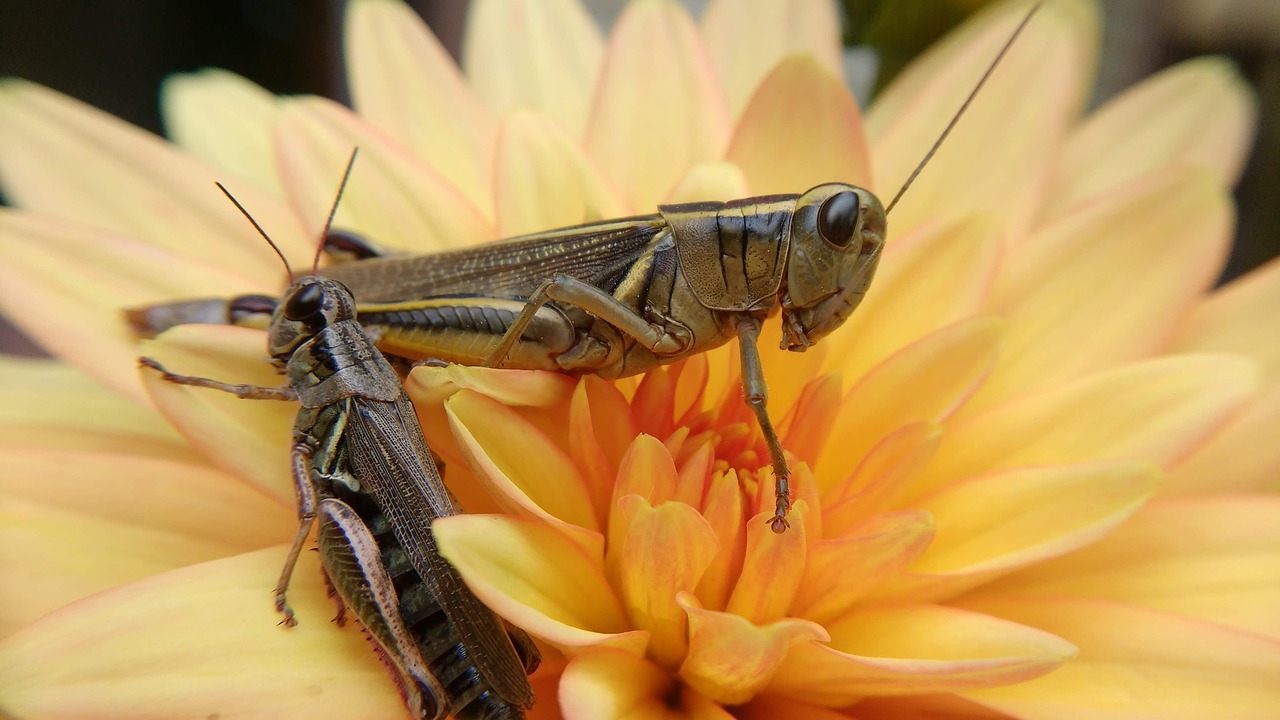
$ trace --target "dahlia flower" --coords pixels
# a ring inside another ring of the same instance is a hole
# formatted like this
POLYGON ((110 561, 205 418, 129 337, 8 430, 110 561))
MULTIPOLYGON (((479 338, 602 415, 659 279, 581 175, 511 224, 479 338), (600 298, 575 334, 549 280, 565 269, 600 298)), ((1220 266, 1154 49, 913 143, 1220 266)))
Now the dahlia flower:
MULTIPOLYGON (((889 241, 869 297, 845 326, 804 355, 762 347, 775 417, 796 471, 790 530, 769 532, 773 479, 759 431, 742 401, 732 346, 619 383, 534 372, 422 366, 406 380, 427 434, 468 514, 436 522, 437 541, 480 598, 543 645, 535 718, 1273 718, 1280 710, 1280 361, 1280 263, 1214 289, 1233 232, 1231 196, 1255 123, 1252 95, 1226 61, 1206 57, 1171 67, 1084 116, 1098 45, 1098 7, 1087 0, 1055 0, 1042 7, 935 159, 889 217, 889 241)), ((3 360, 0 651, 0 710, 22 718, 395 717, 404 711, 390 679, 355 628, 334 626, 314 557, 303 557, 290 593, 300 626, 281 629, 269 595, 296 525, 287 453, 294 407, 168 385, 135 367, 141 353, 184 373, 275 385, 256 329, 182 326, 140 346, 122 320, 122 308, 179 299, 281 290, 281 266, 211 183, 221 179, 301 268, 310 256, 347 154, 362 151, 335 223, 393 248, 426 251, 645 211, 665 202, 791 192, 838 180, 892 195, 908 175, 1025 13, 1025 3, 996 3, 920 58, 862 113, 841 82, 836 11, 827 1, 713 0, 699 22, 669 0, 634 1, 605 39, 574 0, 480 0, 474 4, 461 74, 418 20, 396 0, 351 0, 345 46, 355 111, 316 97, 278 98, 223 70, 171 78, 163 92, 169 143, 49 90, 18 80, 0 87, 0 181, 17 208, 0 212, 0 309, 59 360, 3 360)))

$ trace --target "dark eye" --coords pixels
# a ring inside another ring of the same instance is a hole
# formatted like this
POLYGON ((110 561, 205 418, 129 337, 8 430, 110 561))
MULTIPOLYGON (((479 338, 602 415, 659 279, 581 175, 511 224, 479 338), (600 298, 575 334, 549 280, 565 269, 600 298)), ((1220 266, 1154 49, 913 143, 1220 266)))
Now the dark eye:
POLYGON ((818 212, 818 229, 823 239, 835 246, 843 248, 850 244, 857 224, 860 209, 857 195, 850 191, 844 191, 834 195, 823 202, 818 212))
POLYGON ((302 321, 318 313, 321 309, 323 302, 323 291, 320 286, 312 284, 304 287, 287 300, 283 309, 284 318, 294 321, 302 321))

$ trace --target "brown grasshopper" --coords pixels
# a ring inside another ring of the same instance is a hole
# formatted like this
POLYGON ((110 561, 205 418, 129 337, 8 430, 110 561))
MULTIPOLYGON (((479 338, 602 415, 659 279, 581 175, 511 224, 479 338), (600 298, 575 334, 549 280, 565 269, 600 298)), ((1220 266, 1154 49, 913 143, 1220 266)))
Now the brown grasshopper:
POLYGON ((440 556, 430 526, 435 519, 461 512, 442 480, 396 371, 376 349, 356 319, 355 301, 341 282, 312 274, 298 279, 275 306, 268 335, 268 352, 290 381, 284 388, 237 385, 170 373, 153 360, 144 357, 140 364, 158 371, 170 382, 219 389, 244 398, 300 401, 301 406, 295 426, 292 461, 300 524, 275 590, 276 605, 288 627, 297 624, 285 596, 293 570, 313 525, 318 521, 317 542, 326 576, 344 607, 353 610, 393 674, 409 710, 417 718, 522 718, 535 699, 526 677, 540 662, 539 651, 525 632, 506 625, 470 592, 455 569, 440 556))

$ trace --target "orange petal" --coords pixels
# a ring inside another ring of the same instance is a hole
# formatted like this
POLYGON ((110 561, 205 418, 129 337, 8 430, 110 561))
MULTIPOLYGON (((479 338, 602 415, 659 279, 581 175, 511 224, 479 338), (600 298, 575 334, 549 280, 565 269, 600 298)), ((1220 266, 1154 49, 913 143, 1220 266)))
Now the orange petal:
POLYGON ((1105 104, 1070 134, 1062 150, 1051 191, 1047 195, 1046 217, 1058 217, 1081 203, 1099 197, 1143 175, 1171 165, 1192 165, 1205 168, 1223 185, 1233 185, 1242 171, 1257 120, 1256 98, 1233 64, 1224 57, 1202 57, 1184 61, 1148 78, 1105 104))
POLYGON ((732 163, 723 161, 698 162, 688 169, 665 199, 666 203, 678 203, 708 201, 717 201, 722 202, 747 197, 750 193, 745 175, 742 169, 732 163))
POLYGON ((255 184, 227 178, 225 172, 180 153, 161 139, 70 98, 25 81, 9 80, 0 89, 0 175, 10 201, 21 207, 137 238, 223 271, 236 272, 267 285, 279 278, 279 267, 269 247, 254 233, 234 206, 211 185, 221 179, 287 253, 303 255, 312 244, 287 206, 255 184))
POLYGON ((1225 423, 1253 392, 1256 374, 1251 364, 1233 356, 1180 355, 1126 365, 958 422, 949 427, 936 456, 917 483, 919 490, 939 486, 952 479, 1022 466, 1114 459, 1133 459, 1153 462, 1163 468, 1174 464, 1225 423))
POLYGON ((1216 279, 1229 247, 1232 224, 1230 201, 1224 188, 1206 171, 1175 168, 1116 193, 1033 235, 1006 257, 992 292, 989 309, 1010 320, 1008 344, 992 376, 975 399, 977 408, 1155 353, 1174 331, 1176 324, 1216 279))
POLYGON ((1280 569, 1280 500, 1272 496, 1238 496, 1232 497, 1156 500, 1101 541, 1068 555, 1040 563, 982 588, 976 597, 997 599, 1014 596, 1043 596, 1120 601, 1197 618, 1280 640, 1280 569))
MULTIPOLYGON (((990 213, 1007 218, 1016 238, 1029 224, 1041 199, 1050 166, 1064 133, 1087 98, 1098 42, 1098 9, 1090 3, 1046 3, 1026 26, 948 138, 889 218, 899 234, 927 219, 938 220, 962 215, 990 213)), ((974 17, 907 68, 878 98, 867 115, 867 129, 872 140, 874 177, 882 197, 892 195, 903 185, 995 58, 1027 10, 1023 3, 1000 3, 974 17)))
POLYGON ((962 693, 965 697, 1015 717, 1047 717, 1168 718, 1172 720, 1199 720, 1205 718, 1271 718, 1280 703, 1280 643, 1212 624, 1117 603, 1039 598, 983 603, 986 610, 1057 633, 1080 646, 1080 656, 1056 672, 1033 681, 991 689, 962 693))
POLYGON ((934 522, 927 512, 912 510, 878 516, 855 527, 842 536, 818 541, 811 549, 805 563, 803 579, 791 608, 791 614, 823 624, 840 617, 887 579, 906 569, 929 545, 934 535, 934 522))
POLYGON ((946 607, 909 605, 857 612, 827 627, 832 639, 829 646, 812 643, 794 647, 770 687, 770 692, 800 697, 817 704, 835 707, 848 705, 865 696, 890 696, 940 693, 1025 682, 1055 670, 1076 653, 1075 646, 1046 632, 993 617, 946 607))
POLYGON ((789 515, 790 527, 785 533, 775 533, 770 526, 771 511, 756 514, 746 524, 746 551, 741 573, 725 608, 725 612, 743 617, 747 622, 763 625, 785 617, 798 588, 805 569, 806 547, 806 524, 807 506, 798 502, 789 515))
MULTIPOLYGON (((292 429, 299 409, 297 403, 245 400, 217 390, 183 386, 164 381, 157 372, 146 368, 137 371, 155 407, 213 464, 256 485, 289 507, 295 503, 295 490, 291 472, 292 429)), ((154 340, 143 343, 140 353, 158 360, 171 372, 228 382, 277 387, 284 381, 263 358, 264 334, 258 331, 233 326, 177 326, 154 340)))
POLYGON ((788 56, 799 53, 810 54, 818 65, 840 82, 843 65, 840 37, 840 21, 834 5, 823 0, 752 0, 748 2, 711 0, 702 17, 702 31, 720 83, 724 90, 732 115, 738 116, 767 74, 788 56))
POLYGON ((608 185, 600 171, 586 156, 582 147, 563 127, 546 115, 527 110, 512 112, 504 122, 499 133, 495 159, 495 198, 498 236, 509 237, 626 215, 625 206, 608 185))
POLYGON ((788 413, 778 425, 785 450, 808 464, 815 464, 826 442, 842 402, 841 393, 841 376, 836 373, 828 373, 812 380, 806 384, 788 413))
POLYGON ((277 168, 271 133, 279 108, 275 96, 256 84, 232 72, 218 68, 205 68, 196 72, 172 74, 163 81, 160 93, 161 109, 167 136, 184 150, 208 164, 255 183, 262 189, 283 195, 283 184, 277 168))
POLYGON ((786 618, 761 626, 735 614, 702 609, 695 597, 681 592, 677 601, 689 614, 689 652, 678 672, 682 679, 701 693, 722 704, 735 705, 748 701, 767 685, 791 646, 804 641, 826 641, 830 638, 820 625, 803 620, 786 618))
MULTIPOLYGON (((227 272, 177 253, 152 247, 147 243, 24 212, 0 212, 0 252, 6 260, 0 266, 0 305, 6 317, 31 338, 107 386, 140 402, 144 397, 136 379, 136 341, 123 316, 123 309, 170 299, 261 291, 264 285, 252 280, 253 274, 227 272)), ((280 274, 278 260, 271 267, 280 274)))
POLYGON ((831 434, 819 459, 819 476, 843 478, 847 476, 870 448, 883 437, 902 426, 921 421, 939 421, 954 411, 980 382, 994 361, 1005 327, 1001 321, 987 317, 960 322, 933 333, 898 352, 868 374, 847 393, 831 434))
POLYGON ((712 610, 724 609, 742 568, 746 542, 746 530, 743 520, 744 514, 742 494, 735 471, 731 469, 724 472, 718 472, 711 478, 703 508, 703 515, 716 538, 718 551, 706 569, 696 588, 696 594, 702 606, 712 610))
POLYGON ((409 6, 392 0, 361 0, 348 4, 345 37, 348 76, 354 105, 360 115, 444 176, 485 218, 491 217, 490 176, 496 121, 471 90, 451 58, 409 6))
POLYGON ((535 108, 555 118, 575 133, 580 133, 586 121, 590 100, 603 55, 603 42, 599 28, 577 0, 482 0, 471 5, 463 45, 463 63, 469 81, 494 114, 501 116, 520 108, 535 108))
POLYGON ((670 454, 661 442, 649 435, 641 434, 636 437, 622 460, 613 492, 613 502, 624 495, 638 495, 654 506, 672 499, 675 495, 677 472, 670 454))
POLYGON ((1148 462, 1112 461, 1016 469, 964 481, 915 503, 936 518, 937 534, 929 549, 913 564, 910 574, 893 579, 876 593, 878 597, 930 601, 950 597, 1001 574, 1064 554, 1097 541, 1127 519, 1154 494, 1162 474, 1148 462))
POLYGON ((568 456, 540 430, 508 407, 475 391, 463 390, 450 398, 446 406, 453 432, 477 476, 488 484, 491 493, 509 511, 540 517, 573 534, 588 548, 601 540, 585 481, 568 456))
POLYGON ((385 247, 421 251, 468 247, 493 237, 494 228, 452 184, 342 106, 322 98, 302 98, 287 103, 274 134, 289 195, 314 237, 318 237, 332 207, 343 171, 354 148, 361 150, 334 217, 334 227, 355 232, 385 247))
POLYGON ((869 153, 857 104, 837 74, 812 54, 789 55, 769 72, 752 96, 735 129, 725 158, 742 168, 754 194, 801 193, 819 183, 844 182, 860 186, 871 185, 869 153))
POLYGON ((302 553, 288 595, 300 621, 298 628, 283 629, 269 597, 285 555, 285 547, 277 547, 177 570, 94 596, 44 617, 0 643, 0 693, 5 699, 5 710, 20 717, 143 718, 205 717, 212 713, 224 718, 261 716, 327 718, 402 716, 404 709, 392 681, 353 622, 342 628, 331 622, 334 606, 322 587, 315 553, 302 553))
POLYGON ((0 493, 5 499, 0 507, 0 543, 22 551, 0 553, 7 588, 0 623, 0 637, 50 611, 101 590, 172 569, 291 540, 295 523, 291 509, 225 474, 199 465, 111 452, 10 448, 4 451, 6 474, 0 478, 0 493))
POLYGON ((582 547, 549 525, 535 520, 490 515, 460 515, 437 520, 432 527, 442 555, 456 568, 479 599, 508 620, 560 648, 577 648, 607 645, 643 653, 643 639, 630 632, 625 611, 603 574, 603 557, 589 555, 582 547))
POLYGON ((707 522, 692 508, 681 503, 668 502, 653 508, 640 508, 630 523, 620 552, 620 592, 633 626, 653 633, 647 656, 661 665, 673 669, 679 666, 687 650, 688 617, 675 600, 679 591, 692 591, 718 549, 715 536, 707 522))
POLYGON ((838 368, 850 378, 857 378, 894 352, 944 326, 976 314, 984 303, 996 271, 1003 235, 1000 227, 989 219, 974 217, 949 223, 931 224, 905 236, 896 236, 889 242, 875 280, 863 303, 844 325, 824 342, 829 346, 829 368, 838 368))
POLYGON ((667 0, 642 0, 628 5, 612 32, 584 140, 591 155, 633 211, 650 212, 688 168, 697 162, 720 159, 728 133, 728 117, 704 47, 685 9, 667 0))

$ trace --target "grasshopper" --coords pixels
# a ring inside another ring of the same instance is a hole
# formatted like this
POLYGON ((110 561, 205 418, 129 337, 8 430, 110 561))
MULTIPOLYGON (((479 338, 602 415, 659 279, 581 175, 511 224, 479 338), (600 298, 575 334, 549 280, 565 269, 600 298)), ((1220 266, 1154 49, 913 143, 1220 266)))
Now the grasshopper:
POLYGON ((158 371, 170 382, 219 389, 249 399, 297 400, 301 404, 294 430, 292 466, 298 501, 299 526, 275 589, 275 601, 287 627, 297 624, 285 595, 297 560, 313 527, 318 521, 317 542, 328 583, 340 599, 339 622, 347 607, 354 611, 395 678, 407 706, 415 718, 522 718, 535 699, 526 676, 541 662, 537 648, 524 632, 506 625, 470 592, 455 569, 440 556, 431 531, 432 521, 461 511, 442 479, 397 374, 356 321, 355 301, 341 282, 313 274, 299 278, 274 307, 268 337, 269 354, 290 380, 283 388, 237 385, 170 373, 153 360, 143 357, 140 364, 158 371))
MULTIPOLYGON (((352 290, 360 323, 372 331, 382 352, 409 359, 594 374, 610 379, 635 375, 738 339, 744 396, 762 431, 776 480, 775 513, 769 521, 774 532, 784 532, 791 503, 787 460, 767 410, 767 386, 757 346, 763 319, 780 310, 783 349, 803 351, 841 325, 857 307, 871 284, 886 238, 888 214, 940 146, 1038 8, 1038 3, 1027 13, 935 143, 886 208, 869 190, 841 183, 825 183, 800 194, 660 206, 657 213, 546 231, 474 248, 427 255, 384 255, 358 237, 335 232, 326 236, 330 256, 356 258, 320 270, 352 290)), ((129 320, 142 335, 179 323, 208 321, 250 324, 264 301, 259 295, 229 300, 197 300, 130 311, 129 320)))

